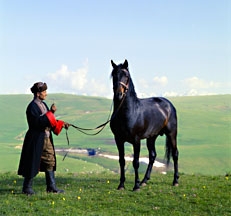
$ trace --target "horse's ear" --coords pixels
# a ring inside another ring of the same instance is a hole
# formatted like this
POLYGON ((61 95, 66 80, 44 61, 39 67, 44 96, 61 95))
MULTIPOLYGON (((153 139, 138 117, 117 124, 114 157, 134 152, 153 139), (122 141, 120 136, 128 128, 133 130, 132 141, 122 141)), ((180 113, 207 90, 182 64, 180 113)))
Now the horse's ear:
POLYGON ((111 61, 112 67, 115 69, 117 66, 113 61, 112 59, 111 61))
POLYGON ((128 62, 126 58, 123 64, 123 67, 127 69, 128 67, 128 62))

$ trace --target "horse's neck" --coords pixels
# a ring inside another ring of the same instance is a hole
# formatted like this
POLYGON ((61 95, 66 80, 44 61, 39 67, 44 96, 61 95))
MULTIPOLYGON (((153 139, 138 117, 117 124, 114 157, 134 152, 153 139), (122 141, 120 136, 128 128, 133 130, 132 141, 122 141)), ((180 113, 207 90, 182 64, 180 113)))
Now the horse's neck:
POLYGON ((135 106, 136 108, 136 104, 139 103, 139 100, 133 87, 132 89, 128 90, 128 91, 125 96, 123 104, 123 107, 128 110, 132 109, 133 111, 135 106))
POLYGON ((126 96, 124 104, 128 105, 126 106, 129 107, 134 107, 138 102, 139 104, 139 100, 135 92, 136 91, 132 92, 128 92, 126 96))
POLYGON ((132 81, 132 79, 130 79, 129 87, 126 98, 127 102, 128 103, 130 104, 137 103, 139 100, 135 91, 135 89, 134 85, 132 81))

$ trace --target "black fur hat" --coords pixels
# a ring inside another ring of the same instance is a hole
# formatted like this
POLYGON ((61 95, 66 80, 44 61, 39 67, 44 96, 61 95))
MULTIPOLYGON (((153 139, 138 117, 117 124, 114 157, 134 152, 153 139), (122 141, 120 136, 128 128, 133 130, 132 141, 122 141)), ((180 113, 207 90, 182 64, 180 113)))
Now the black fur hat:
POLYGON ((34 83, 34 84, 31 88, 31 92, 35 94, 38 92, 41 92, 47 90, 47 84, 42 82, 36 82, 38 83, 34 83))

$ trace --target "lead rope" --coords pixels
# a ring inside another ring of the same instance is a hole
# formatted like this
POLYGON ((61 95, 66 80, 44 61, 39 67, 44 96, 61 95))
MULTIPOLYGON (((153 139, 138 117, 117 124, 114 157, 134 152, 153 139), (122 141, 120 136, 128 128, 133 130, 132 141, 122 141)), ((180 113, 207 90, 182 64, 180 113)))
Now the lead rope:
MULTIPOLYGON (((66 130, 66 137, 68 145, 69 146, 70 142, 69 144, 69 139, 67 131, 69 130, 67 128, 66 130)), ((64 161, 67 155, 72 148, 68 149, 68 150, 65 154, 63 158, 63 162, 64 161)))
MULTIPOLYGON (((91 129, 87 128, 82 128, 72 124, 69 125, 71 126, 78 130, 78 131, 87 135, 93 136, 99 134, 111 120, 110 118, 112 110, 112 106, 113 104, 112 102, 109 114, 106 122, 100 125, 95 128, 91 129), (86 133, 84 130, 96 130, 98 129, 101 128, 100 130, 93 134, 86 133)), ((70 144, 68 134, 68 129, 66 129, 66 137, 68 145, 69 146, 70 144)), ((65 154, 63 158, 63 162, 64 161, 67 155, 70 151, 73 148, 70 148, 65 154)))
MULTIPOLYGON (((106 122, 100 125, 95 128, 82 128, 77 126, 73 124, 69 124, 69 126, 71 126, 78 130, 80 132, 87 135, 93 136, 99 134, 111 120, 115 117, 122 105, 126 96, 126 93, 128 89, 128 85, 126 85, 121 82, 120 84, 124 84, 122 85, 124 86, 126 90, 121 101, 121 102, 115 112, 113 112, 112 117, 111 114, 112 110, 113 102, 112 102, 109 114, 106 122), (98 130, 96 129, 101 129, 95 133, 91 134, 90 134, 84 131, 89 130, 98 130), (111 118, 109 117, 111 116, 111 118)), ((66 137, 68 145, 69 146, 69 141, 68 132, 67 134, 68 129, 66 129, 66 137)), ((65 154, 63 158, 63 162, 65 158, 72 148, 70 148, 65 154)))

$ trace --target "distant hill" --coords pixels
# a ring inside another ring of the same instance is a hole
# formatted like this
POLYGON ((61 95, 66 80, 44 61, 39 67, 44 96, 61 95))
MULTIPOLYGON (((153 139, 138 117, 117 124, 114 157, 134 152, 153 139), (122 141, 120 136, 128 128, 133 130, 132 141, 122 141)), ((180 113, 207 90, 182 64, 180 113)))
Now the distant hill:
MULTIPOLYGON (((231 95, 216 95, 214 96, 182 97, 177 97, 169 98, 176 107, 178 115, 178 143, 180 154, 179 162, 180 172, 192 174, 193 173, 211 174, 211 175, 231 173, 231 95)), ((27 105, 32 99, 32 95, 0 95, 0 112, 1 118, 0 125, 1 129, 0 138, 0 172, 5 171, 13 171, 17 169, 20 152, 20 147, 23 141, 27 126, 25 112, 27 105)), ((112 100, 96 97, 92 97, 63 94, 49 94, 46 103, 50 105, 55 102, 58 109, 56 114, 58 118, 81 127, 93 128, 105 122, 109 116, 112 100)), ((97 136, 88 136, 81 133, 72 128, 68 129, 68 134, 70 141, 70 146, 67 146, 65 131, 55 138, 55 144, 57 148, 81 148, 83 149, 92 148, 97 150, 97 152, 117 155, 117 150, 109 126, 106 126, 104 130, 97 136)), ((118 170, 118 162, 107 159, 100 159, 97 157, 90 157, 86 155, 69 154, 65 161, 61 162, 63 154, 57 157, 60 159, 59 165, 60 171, 65 170, 75 162, 78 167, 78 161, 87 161, 92 170, 92 164, 97 164, 103 169, 110 169, 114 171, 118 170)), ((160 137, 157 141, 157 160, 162 161, 164 157, 165 137, 160 137)), ((147 156, 146 143, 142 140, 141 156, 147 156)), ((126 155, 132 155, 132 146, 126 143, 126 155)), ((132 167, 130 164, 130 169, 132 172, 132 167)))

